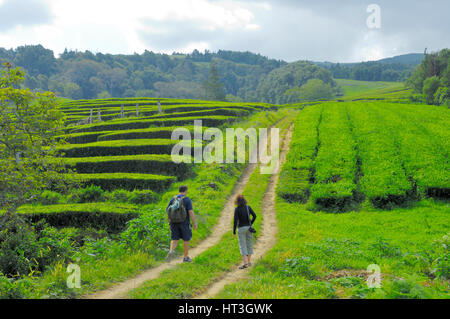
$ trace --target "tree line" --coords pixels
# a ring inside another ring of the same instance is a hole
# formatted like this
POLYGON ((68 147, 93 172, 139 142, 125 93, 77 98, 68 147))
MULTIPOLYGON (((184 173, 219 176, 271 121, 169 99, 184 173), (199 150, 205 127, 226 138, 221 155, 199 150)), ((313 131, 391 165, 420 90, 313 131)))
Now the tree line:
MULTIPOLYGON (((215 84, 211 85, 204 82, 219 80, 222 86, 223 93, 229 99, 251 101, 259 101, 254 92, 260 78, 274 69, 287 63, 248 52, 237 52, 220 50, 216 54, 208 51, 201 53, 195 49, 190 55, 175 53, 171 55, 146 51, 142 54, 124 55, 120 54, 116 55, 99 53, 72 51, 66 50, 56 59, 53 52, 40 45, 28 45, 8 50, 0 48, 0 62, 8 62, 15 66, 20 66, 26 71, 27 77, 23 85, 35 91, 52 91, 58 96, 74 99, 82 99, 120 97, 141 97, 145 96, 175 98, 218 98, 207 89, 216 90, 215 84)), ((220 99, 226 99, 220 93, 220 99)))
POLYGON ((306 100, 328 99, 342 93, 333 78, 343 78, 372 81, 404 81, 412 75, 420 57, 396 57, 385 61, 347 64, 302 61, 290 63, 253 53, 222 50, 215 52, 194 50, 190 55, 175 52, 170 55, 148 51, 141 54, 107 54, 66 50, 56 58, 53 51, 45 48, 41 45, 27 45, 7 50, 0 47, 0 63, 7 62, 24 69, 27 75, 23 85, 33 91, 52 91, 58 96, 73 99, 86 99, 118 97, 155 97, 217 100, 278 103, 291 103, 306 100), (309 81, 313 81, 303 88, 309 81))
POLYGON ((443 49, 442 51, 429 53, 425 52, 425 56, 422 62, 414 71, 413 75, 407 80, 406 84, 413 89, 415 94, 411 98, 416 101, 421 101, 429 104, 450 106, 450 49, 443 49))

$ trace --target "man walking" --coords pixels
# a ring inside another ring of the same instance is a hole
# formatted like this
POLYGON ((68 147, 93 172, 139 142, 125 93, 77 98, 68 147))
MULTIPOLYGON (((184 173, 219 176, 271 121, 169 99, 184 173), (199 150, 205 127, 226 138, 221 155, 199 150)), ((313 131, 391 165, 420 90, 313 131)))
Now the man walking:
POLYGON ((167 206, 166 211, 168 211, 169 207, 173 204, 177 198, 182 200, 179 201, 184 207, 187 213, 186 217, 183 221, 179 222, 174 222, 170 220, 169 215, 168 217, 169 225, 170 223, 171 237, 172 241, 171 241, 169 254, 166 259, 168 261, 175 257, 175 249, 177 246, 179 240, 182 239, 183 241, 183 249, 184 255, 183 262, 192 262, 192 259, 188 256, 189 248, 189 243, 192 238, 192 232, 190 220, 192 219, 193 225, 193 229, 196 230, 197 228, 197 224, 193 209, 192 203, 191 199, 187 197, 187 186, 179 186, 179 194, 173 197, 167 206))

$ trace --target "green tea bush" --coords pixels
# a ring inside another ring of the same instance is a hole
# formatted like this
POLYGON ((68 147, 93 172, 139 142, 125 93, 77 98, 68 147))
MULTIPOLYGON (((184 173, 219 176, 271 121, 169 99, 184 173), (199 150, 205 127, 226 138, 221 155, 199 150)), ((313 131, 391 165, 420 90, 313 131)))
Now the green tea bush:
POLYGON ((12 278, 5 275, 0 271, 0 299, 23 299, 29 297, 31 293, 35 287, 35 282, 36 284, 35 278, 31 275, 27 276, 23 276, 19 278, 12 278))
POLYGON ((409 279, 395 279, 389 283, 384 285, 383 289, 389 299, 425 299, 431 297, 424 287, 420 285, 413 280, 409 279))
POLYGON ((280 268, 280 273, 286 276, 303 276, 309 279, 316 279, 318 276, 317 272, 313 268, 313 263, 310 257, 300 256, 301 257, 290 258, 286 258, 284 262, 280 268))
POLYGON ((278 195, 288 202, 306 202, 310 194, 309 186, 311 171, 313 168, 313 161, 317 151, 318 142, 317 133, 317 128, 321 120, 321 116, 323 108, 322 106, 310 106, 300 112, 294 123, 295 129, 292 138, 290 149, 280 175, 280 182, 278 183, 277 190, 278 195))
POLYGON ((131 191, 137 189, 141 190, 150 189, 156 192, 160 192, 166 189, 176 180, 176 176, 168 176, 148 174, 126 173, 106 173, 104 174, 78 174, 77 177, 81 179, 81 183, 87 185, 96 185, 107 191, 112 191, 116 189, 125 189, 131 191))
POLYGON ((48 190, 44 190, 39 196, 37 201, 43 205, 51 205, 60 203, 62 201, 62 197, 61 194, 58 193, 53 191, 48 190))
POLYGON ((35 272, 40 272, 56 261, 65 259, 69 257, 73 251, 73 243, 68 236, 54 228, 50 227, 45 222, 40 221, 33 225, 17 214, 0 216, 0 272, 9 277, 18 275, 20 276, 35 272))
POLYGON ((130 191, 129 191, 122 189, 117 189, 113 191, 105 194, 105 195, 108 201, 122 203, 128 203, 130 195, 130 191))
POLYGON ((94 185, 91 185, 86 187, 75 190, 72 194, 70 199, 72 203, 83 203, 96 202, 100 202, 104 201, 104 192, 102 188, 98 186, 94 185))
POLYGON ((353 124, 354 135, 358 146, 359 155, 361 159, 361 177, 359 181, 362 193, 368 198, 374 207, 388 209, 398 206, 404 205, 409 199, 413 190, 413 186, 403 166, 402 159, 399 153, 396 131, 391 128, 383 118, 381 114, 368 103, 349 103, 347 106, 350 120, 353 124))
POLYGON ((170 241, 170 232, 167 225, 168 223, 166 214, 164 210, 159 208, 153 208, 145 212, 138 218, 131 220, 127 223, 127 229, 121 233, 121 238, 131 246, 137 248, 150 244, 150 246, 157 249, 168 250, 168 245, 170 241))
POLYGON ((391 244, 388 240, 383 238, 384 237, 377 237, 376 241, 371 246, 372 249, 375 250, 378 255, 382 257, 396 257, 401 256, 401 252, 400 248, 396 246, 391 244))
POLYGON ((324 108, 322 115, 322 119, 318 128, 319 147, 314 163, 314 184, 311 188, 311 199, 317 208, 329 211, 336 211, 338 212, 347 210, 352 207, 353 196, 357 188, 355 181, 357 168, 356 165, 357 161, 356 144, 352 135, 352 131, 351 124, 348 119, 345 104, 339 103, 329 103, 324 108))
POLYGON ((156 193, 150 190, 134 190, 130 195, 128 202, 132 204, 141 205, 145 205, 157 202, 159 199, 159 195, 156 193))

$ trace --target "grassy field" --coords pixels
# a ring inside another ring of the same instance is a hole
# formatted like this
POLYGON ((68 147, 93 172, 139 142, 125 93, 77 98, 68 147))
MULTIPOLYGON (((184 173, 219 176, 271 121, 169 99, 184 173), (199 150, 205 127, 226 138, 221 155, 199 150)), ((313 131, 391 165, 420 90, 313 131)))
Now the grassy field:
POLYGON ((327 103, 308 107, 299 113, 288 159, 282 170, 276 205, 279 232, 276 246, 259 261, 245 281, 228 285, 217 297, 226 298, 449 298, 450 278, 450 222, 449 191, 450 173, 448 159, 448 110, 443 108, 371 101, 367 102, 327 103), (369 288, 367 281, 371 275, 370 264, 380 270, 381 288, 369 288), (349 197, 354 205, 346 205, 349 197))
MULTIPOLYGON (((120 207, 128 207, 129 211, 135 209, 139 216, 126 224, 126 229, 120 233, 105 233, 92 228, 96 224, 68 227, 60 228, 59 233, 71 247, 72 252, 69 260, 62 260, 38 275, 35 274, 24 278, 20 281, 9 282, 1 292, 11 297, 22 298, 75 298, 94 291, 110 287, 115 283, 137 275, 141 271, 161 264, 166 254, 169 241, 169 231, 164 210, 170 198, 176 193, 179 186, 183 184, 189 185, 189 196, 193 201, 199 226, 191 243, 193 247, 210 234, 212 226, 216 223, 227 196, 231 191, 244 166, 238 163, 220 165, 203 163, 192 167, 193 175, 183 181, 174 182, 155 199, 152 197, 153 204, 142 205, 142 200, 133 201, 137 194, 119 189, 97 195, 92 204, 71 204, 74 196, 58 197, 58 203, 47 205, 36 205, 20 208, 25 214, 38 215, 47 212, 56 216, 68 213, 76 213, 84 208, 85 213, 107 212, 106 207, 118 207, 109 214, 116 216, 121 213, 120 207), (66 287, 66 265, 69 261, 77 263, 82 270, 81 290, 66 287), (73 240, 81 236, 85 239, 81 245, 73 240), (208 186, 214 181, 214 188, 208 186)), ((234 124, 238 127, 269 127, 293 112, 288 110, 276 112, 259 112, 234 124)), ((94 194, 81 192, 77 197, 94 194)), ((121 220, 119 225, 124 224, 121 220)))
POLYGON ((277 246, 255 266, 247 280, 226 287, 217 298, 449 298, 449 292, 449 215, 449 208, 447 203, 431 200, 424 200, 407 209, 398 209, 387 211, 368 208, 358 212, 351 212, 344 214, 314 213, 306 209, 305 205, 300 203, 288 203, 278 197, 276 205, 279 231, 277 246), (366 281, 368 277, 367 267, 372 264, 378 264, 381 272, 381 288, 368 288, 366 281))
POLYGON ((346 79, 336 79, 337 84, 341 86, 344 93, 344 97, 356 96, 361 95, 368 93, 372 95, 376 94, 380 91, 388 89, 400 89, 404 87, 403 83, 395 82, 371 81, 362 81, 346 79))
MULTIPOLYGON (((162 264, 168 249, 169 237, 165 207, 180 185, 187 184, 199 225, 191 244, 195 246, 208 237, 219 219, 220 212, 244 168, 244 164, 235 163, 213 164, 173 163, 170 152, 175 142, 171 140, 171 130, 182 125, 192 132, 194 119, 202 119, 204 127, 245 128, 269 127, 276 124, 284 133, 292 122, 295 127, 286 161, 281 170, 277 187, 276 210, 278 229, 275 246, 254 265, 245 281, 229 284, 217 297, 224 298, 449 298, 450 258, 450 209, 448 200, 450 191, 449 140, 450 111, 441 107, 404 103, 409 93, 401 83, 338 80, 346 95, 335 100, 277 107, 261 103, 235 103, 207 101, 160 99, 165 114, 158 113, 158 99, 147 98, 63 101, 62 107, 69 119, 65 138, 70 143, 59 150, 66 155, 62 159, 80 180, 78 186, 63 194, 48 189, 30 204, 19 208, 19 214, 36 223, 45 219, 48 224, 49 237, 45 237, 43 247, 59 247, 66 253, 52 265, 19 277, 0 275, 0 298, 76 298, 106 288, 137 275, 142 271, 162 264), (81 289, 67 288, 67 263, 76 263, 82 270, 81 289), (366 281, 372 274, 368 270, 369 265, 377 265, 381 273, 381 288, 368 288, 366 281), (85 123, 91 108, 94 116, 92 124, 85 123), (99 109, 103 117, 100 122, 95 116, 99 109)), ((207 289, 210 283, 235 269, 241 258, 231 229, 214 245, 197 256, 192 264, 181 264, 165 271, 160 276, 129 292, 129 298, 189 298, 207 289)), ((256 168, 244 192, 255 211, 259 212, 270 175, 261 175, 256 168)), ((261 217, 255 227, 260 231, 261 217)))

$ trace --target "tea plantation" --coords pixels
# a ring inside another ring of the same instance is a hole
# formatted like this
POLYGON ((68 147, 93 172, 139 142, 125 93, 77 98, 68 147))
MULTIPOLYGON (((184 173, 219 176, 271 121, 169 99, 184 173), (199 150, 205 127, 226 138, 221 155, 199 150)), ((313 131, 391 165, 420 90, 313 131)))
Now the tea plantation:
MULTIPOLYGON (((265 104, 232 103, 190 100, 175 100, 167 99, 133 98, 127 99, 84 100, 64 102, 61 107, 66 116, 66 135, 60 136, 69 143, 58 149, 68 170, 74 171, 76 179, 79 183, 79 195, 71 194, 64 196, 50 191, 43 194, 36 205, 22 206, 19 212, 34 222, 44 218, 50 225, 60 227, 92 227, 117 232, 123 230, 127 221, 137 217, 137 209, 128 199, 137 195, 143 198, 137 204, 145 205, 156 202, 161 194, 173 183, 193 176, 192 164, 182 162, 177 164, 172 160, 171 153, 173 146, 181 141, 171 139, 172 131, 179 126, 194 132, 194 120, 201 120, 203 130, 209 127, 220 127, 248 117, 261 111, 267 111, 273 106, 265 104)), ((202 147, 202 141, 192 141, 191 147, 202 147)))
POLYGON ((408 205, 413 201, 431 196, 437 198, 448 199, 450 195, 450 168, 448 163, 450 114, 448 110, 418 105, 370 101, 358 102, 331 102, 306 107, 298 116, 295 123, 296 128, 289 156, 282 173, 282 179, 278 191, 280 196, 290 202, 308 202, 311 209, 341 212, 356 209, 366 200, 373 206, 382 209, 408 205))

